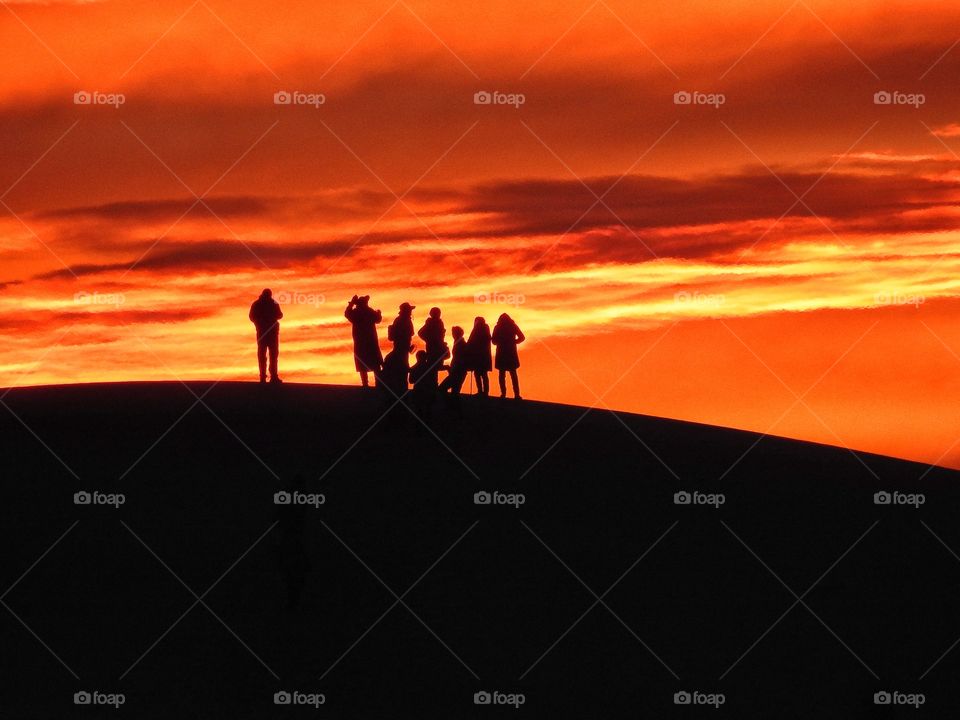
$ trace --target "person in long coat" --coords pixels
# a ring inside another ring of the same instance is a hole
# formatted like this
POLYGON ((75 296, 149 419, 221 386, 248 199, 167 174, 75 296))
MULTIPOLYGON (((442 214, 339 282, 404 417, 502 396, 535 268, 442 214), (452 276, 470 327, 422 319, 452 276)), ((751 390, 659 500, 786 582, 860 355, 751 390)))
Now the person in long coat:
POLYGON ((354 348, 355 368, 359 372, 363 387, 369 387, 369 373, 372 372, 378 378, 383 362, 376 326, 382 319, 382 312, 369 307, 369 296, 360 296, 354 295, 348 304, 344 314, 346 318, 352 325, 352 333, 354 348))
POLYGON ((477 394, 485 396, 489 395, 489 373, 492 368, 491 352, 492 353, 490 328, 483 317, 476 317, 473 328, 467 341, 467 363, 468 370, 472 371, 477 385, 477 394))
POLYGON ((517 345, 525 341, 525 336, 517 325, 505 312, 499 318, 491 336, 492 343, 496 346, 495 366, 499 373, 500 398, 506 397, 505 374, 510 372, 515 399, 521 399, 517 371, 520 366, 517 345))

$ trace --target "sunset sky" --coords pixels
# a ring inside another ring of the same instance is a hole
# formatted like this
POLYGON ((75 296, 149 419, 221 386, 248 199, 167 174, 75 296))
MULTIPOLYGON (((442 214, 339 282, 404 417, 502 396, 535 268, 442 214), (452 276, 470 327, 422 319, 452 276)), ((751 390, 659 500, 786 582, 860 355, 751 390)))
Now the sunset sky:
POLYGON ((401 301, 415 303, 417 326, 431 305, 441 306, 448 327, 510 312, 530 340, 520 348, 524 396, 725 425, 960 467, 960 91, 960 4, 927 1, 719 0, 452 3, 424 0, 337 3, 222 0, 45 2, 13 0, 0 13, 0 386, 116 380, 256 379, 254 335, 246 309, 267 286, 282 302, 281 373, 286 381, 356 383, 344 303, 353 293, 369 294, 389 323, 401 301), (522 104, 476 104, 478 91, 522 96, 522 104), (294 93, 313 104, 275 104, 277 92, 294 93))

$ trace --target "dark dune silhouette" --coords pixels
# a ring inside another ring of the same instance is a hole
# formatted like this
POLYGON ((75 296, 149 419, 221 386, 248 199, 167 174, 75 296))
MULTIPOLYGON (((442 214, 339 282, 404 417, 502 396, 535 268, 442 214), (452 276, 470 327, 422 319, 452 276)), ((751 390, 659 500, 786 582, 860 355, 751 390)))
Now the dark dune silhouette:
POLYGON ((525 694, 523 710, 535 717, 676 717, 675 692, 724 692, 726 712, 737 717, 872 717, 874 693, 886 687, 925 692, 928 712, 951 714, 960 653, 950 653, 921 681, 916 681, 959 634, 955 611, 960 565, 931 533, 960 549, 954 509, 960 504, 960 473, 837 448, 670 420, 530 401, 499 403, 463 396, 461 416, 437 402, 431 431, 382 424, 380 396, 352 387, 286 384, 269 393, 250 383, 191 382, 79 385, 1 390, 0 447, 4 461, 3 554, 5 622, 0 625, 3 712, 13 717, 79 717, 70 699, 83 686, 126 693, 125 711, 138 718, 287 717, 272 701, 280 689, 324 693, 330 717, 385 717, 409 710, 425 717, 487 717, 472 701, 480 690, 525 694), (925 493, 922 507, 873 503, 877 492, 925 493), (73 504, 80 491, 125 494, 122 506, 73 504), (683 491, 724 502, 676 502, 683 491), (77 676, 78 680, 9 612, 15 613, 77 676))

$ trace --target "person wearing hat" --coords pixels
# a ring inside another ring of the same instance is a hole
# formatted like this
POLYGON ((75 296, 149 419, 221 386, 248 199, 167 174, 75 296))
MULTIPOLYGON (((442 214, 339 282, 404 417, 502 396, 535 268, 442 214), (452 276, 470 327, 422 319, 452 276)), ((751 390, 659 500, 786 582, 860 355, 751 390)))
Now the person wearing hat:
POLYGON ((355 368, 359 372, 363 388, 369 387, 369 372, 373 373, 375 378, 379 377, 383 361, 380 349, 376 326, 382 319, 381 311, 369 308, 369 296, 360 296, 354 295, 348 303, 344 315, 351 324, 354 347, 355 368))
MULTIPOLYGON (((386 356, 384 360, 382 377, 383 399, 388 408, 393 408, 406 394, 408 389, 409 363, 409 355, 413 348, 411 341, 414 333, 412 314, 415 306, 405 302, 400 305, 397 317, 388 328, 388 340, 393 344, 393 348, 386 356)), ((388 422, 394 422, 396 418, 396 413, 389 413, 388 422)))
POLYGON ((271 383, 278 384, 282 382, 278 374, 279 328, 279 321, 283 316, 280 306, 272 297, 272 290, 264 289, 257 300, 252 303, 248 317, 254 323, 257 333, 257 352, 259 368, 260 382, 266 383, 267 356, 269 351, 269 364, 271 383))

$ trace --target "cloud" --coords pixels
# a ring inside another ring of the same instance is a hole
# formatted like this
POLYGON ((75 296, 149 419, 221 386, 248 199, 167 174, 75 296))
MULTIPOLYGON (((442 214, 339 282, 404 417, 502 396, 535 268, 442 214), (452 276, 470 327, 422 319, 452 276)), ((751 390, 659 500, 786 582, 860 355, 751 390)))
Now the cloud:
POLYGON ((0 330, 20 332, 64 328, 73 325, 82 326, 87 325, 110 326, 181 323, 213 316, 216 312, 216 308, 206 310, 180 309, 142 310, 126 309, 112 305, 111 308, 97 311, 74 310, 68 311, 35 311, 20 316, 8 315, 0 317, 0 330))
POLYGON ((947 138, 960 137, 960 123, 950 123, 930 130, 932 134, 938 137, 945 137, 947 138))

